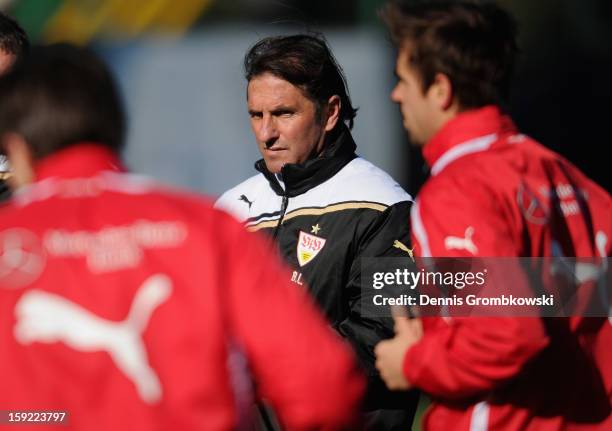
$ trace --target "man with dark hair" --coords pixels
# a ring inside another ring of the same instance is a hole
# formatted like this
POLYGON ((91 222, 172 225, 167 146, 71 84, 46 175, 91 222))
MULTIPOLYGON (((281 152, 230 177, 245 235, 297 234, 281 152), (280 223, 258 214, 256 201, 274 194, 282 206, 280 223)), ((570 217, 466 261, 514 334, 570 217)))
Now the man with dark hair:
MULTIPOLYGON (((0 11, 0 76, 8 70, 19 57, 26 53, 29 48, 29 42, 26 34, 16 21, 0 11)), ((10 194, 6 179, 10 176, 10 172, 7 159, 0 149, 0 202, 7 200, 10 194)))
MULTIPOLYGON (((601 265, 596 274, 604 273, 612 245, 612 203, 609 194, 563 158, 518 132, 510 119, 500 108, 508 89, 517 50, 515 24, 512 17, 493 3, 457 2, 413 2, 409 4, 390 3, 382 14, 400 48, 395 69, 399 80, 390 97, 400 105, 405 128, 414 144, 420 146, 432 173, 411 210, 415 257, 534 257, 567 256, 590 257, 601 265)), ((377 366, 390 389, 420 388, 436 400, 422 423, 426 430, 612 429, 610 402, 612 391, 612 327, 605 316, 589 318, 579 316, 552 319, 506 315, 498 317, 453 317, 426 319, 396 318, 396 337, 377 345, 377 366)), ((611 286, 602 280, 609 296, 611 286)))
POLYGON ((68 429, 91 430, 130 429, 222 430, 243 429, 250 404, 249 378, 244 359, 261 394, 274 406, 283 424, 292 429, 347 429, 354 421, 365 385, 349 350, 330 329, 308 296, 289 283, 288 271, 273 257, 267 242, 245 232, 241 225, 200 198, 160 187, 151 181, 124 173, 118 155, 124 139, 125 120, 114 82, 106 66, 91 52, 66 44, 35 49, 0 80, 0 142, 7 153, 15 175, 10 179, 18 189, 13 198, 0 209, 0 366, 2 421, 27 423, 27 411, 42 410, 33 420, 68 423, 68 429), (316 349, 316 366, 309 356, 316 349))
POLYGON ((350 132, 356 112, 351 103, 344 76, 325 41, 321 37, 301 34, 266 38, 254 45, 245 56, 245 74, 248 82, 247 103, 253 132, 263 158, 254 164, 258 174, 223 194, 216 205, 231 212, 252 231, 262 231, 274 238, 284 258, 294 269, 291 279, 297 286, 306 286, 326 314, 333 328, 351 343, 370 379, 365 407, 369 429, 410 429, 418 396, 415 392, 395 395, 386 389, 374 366, 373 348, 379 340, 392 336, 392 319, 366 316, 361 312, 361 299, 374 294, 361 275, 361 258, 391 256, 409 258, 409 219, 411 198, 389 175, 355 154, 356 147, 350 132))
POLYGON ((15 20, 1 12, 0 13, 0 75, 6 72, 15 61, 28 51, 29 47, 29 43, 28 38, 25 32, 15 20))

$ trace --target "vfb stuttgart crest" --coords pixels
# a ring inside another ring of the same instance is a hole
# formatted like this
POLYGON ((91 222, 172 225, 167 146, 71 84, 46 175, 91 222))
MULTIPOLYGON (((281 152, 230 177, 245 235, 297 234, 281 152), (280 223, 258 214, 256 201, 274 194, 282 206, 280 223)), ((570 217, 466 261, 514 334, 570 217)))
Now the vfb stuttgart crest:
POLYGON ((300 266, 303 266, 313 260, 322 249, 326 243, 326 239, 310 234, 300 231, 298 243, 297 248, 297 255, 298 261, 300 266))

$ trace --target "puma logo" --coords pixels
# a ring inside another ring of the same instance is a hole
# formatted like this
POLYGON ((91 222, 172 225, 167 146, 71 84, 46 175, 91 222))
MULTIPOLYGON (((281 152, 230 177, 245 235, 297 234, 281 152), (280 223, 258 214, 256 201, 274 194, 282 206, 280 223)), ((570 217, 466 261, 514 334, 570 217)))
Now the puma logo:
POLYGON ((242 194, 239 198, 240 201, 243 201, 248 204, 250 210, 252 205, 254 201, 250 201, 246 196, 247 195, 242 194))
POLYGON ((472 237, 474 233, 474 229, 472 226, 468 226, 466 230, 463 238, 459 237, 451 236, 446 237, 444 241, 445 248, 448 250, 455 249, 461 250, 465 250, 469 252, 474 255, 478 254, 478 249, 472 240, 472 237))
MULTIPOLYGON (((574 258, 569 258, 565 257, 561 246, 557 241, 553 240, 551 244, 551 249, 552 256, 556 258, 553 262, 550 272, 553 276, 558 273, 562 273, 572 281, 580 284, 591 281, 595 281, 604 284, 603 290, 605 291, 605 277, 607 269, 607 246, 608 238, 604 231, 597 231, 595 237, 595 243, 597 251, 602 259, 601 266, 578 261, 574 258)), ((609 306, 608 319, 609 324, 612 325, 612 305, 609 306)))
POLYGON ((63 342, 71 348, 82 352, 107 351, 119 370, 135 385, 139 395, 144 402, 151 404, 160 401, 162 394, 162 388, 158 377, 149 364, 145 346, 141 337, 154 310, 168 298, 171 292, 171 281, 166 275, 156 274, 145 280, 136 293, 127 317, 124 321, 115 322, 104 319, 59 295, 39 290, 31 290, 22 296, 15 307, 16 323, 14 330, 14 336, 18 342, 25 345, 35 342, 48 343, 63 342))
POLYGON ((596 234, 595 241, 597 249, 603 262, 604 270, 607 270, 607 248, 608 238, 604 231, 598 231, 596 234))
POLYGON ((393 247, 397 248, 407 253, 412 261, 414 262, 414 260, 413 249, 410 249, 404 244, 398 240, 395 240, 393 244, 393 247))
POLYGON ((582 284, 591 281, 597 281, 605 271, 605 267, 601 268, 597 265, 589 263, 580 262, 573 258, 569 258, 564 255, 562 248, 559 242, 553 240, 551 244, 551 253, 554 258, 550 271, 553 276, 560 273, 567 277, 572 282, 582 284))

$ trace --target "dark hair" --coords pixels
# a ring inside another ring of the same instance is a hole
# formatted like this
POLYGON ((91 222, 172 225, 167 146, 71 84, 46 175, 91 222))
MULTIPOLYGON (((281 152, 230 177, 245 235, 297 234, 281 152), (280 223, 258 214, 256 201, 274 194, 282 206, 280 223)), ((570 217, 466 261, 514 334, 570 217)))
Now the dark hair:
POLYGON ((340 118, 352 129, 357 110, 352 106, 344 73, 321 35, 299 34, 298 35, 267 37, 256 43, 247 53, 244 60, 245 74, 247 81, 265 73, 270 73, 300 88, 308 98, 316 104, 318 113, 332 95, 339 95, 341 103, 340 118))
POLYGON ((0 134, 11 132, 21 135, 28 144, 35 158, 42 158, 63 148, 81 142, 94 142, 103 144, 118 152, 124 143, 125 120, 121 102, 113 78, 105 65, 97 56, 87 49, 67 44, 57 44, 44 47, 35 47, 4 76, 0 80, 0 134))
POLYGON ((517 24, 511 15, 493 3, 459 2, 444 1, 414 2, 408 3, 394 2, 387 4, 381 12, 381 16, 389 28, 393 40, 401 46, 408 45, 411 55, 409 60, 420 76, 423 90, 427 90, 438 72, 448 76, 453 86, 453 90, 462 109, 476 108, 489 104, 499 104, 507 99, 518 50, 516 41, 517 24))
POLYGON ((19 57, 26 53, 29 49, 29 41, 25 32, 15 20, 1 12, 0 13, 0 50, 8 54, 12 54, 19 57))

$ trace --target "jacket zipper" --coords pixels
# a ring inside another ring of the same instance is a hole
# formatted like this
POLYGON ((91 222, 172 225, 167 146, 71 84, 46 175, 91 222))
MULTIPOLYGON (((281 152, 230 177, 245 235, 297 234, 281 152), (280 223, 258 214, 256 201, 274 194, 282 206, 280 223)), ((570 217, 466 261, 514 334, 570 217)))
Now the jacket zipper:
POLYGON ((273 235, 273 239, 276 240, 281 225, 283 221, 288 204, 288 198, 287 196, 283 196, 281 208, 280 215, 278 223, 275 228, 273 235))

